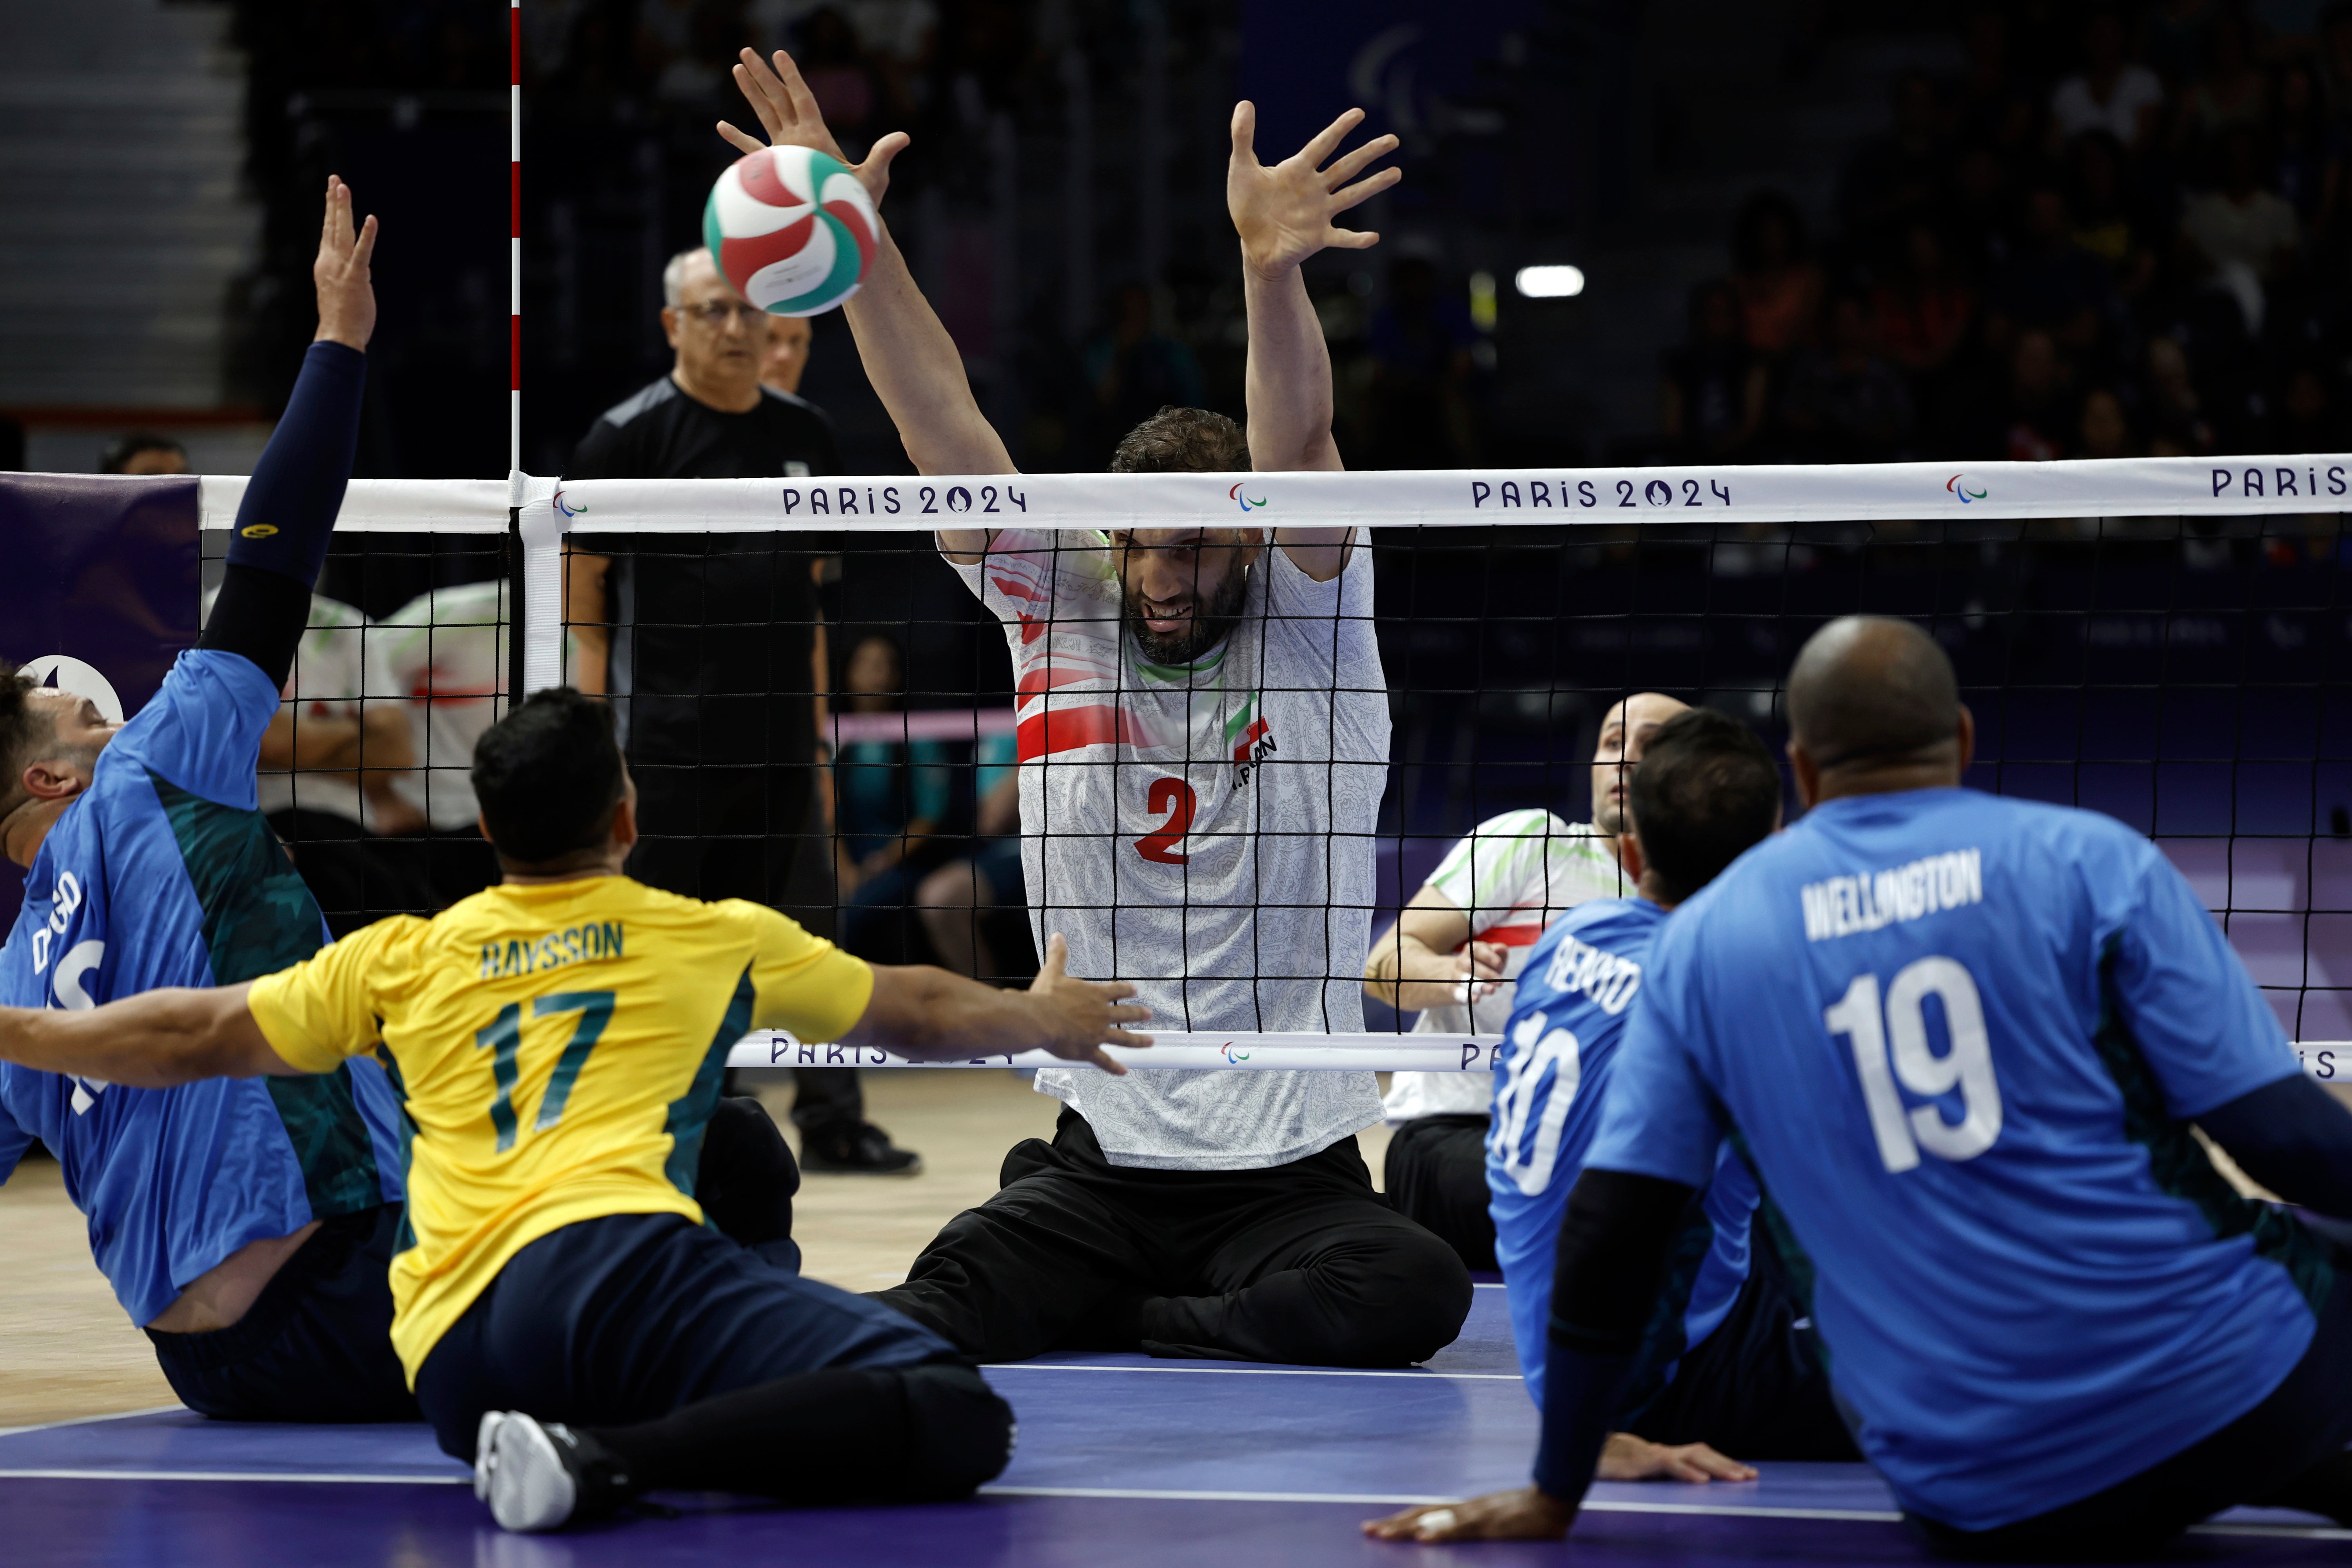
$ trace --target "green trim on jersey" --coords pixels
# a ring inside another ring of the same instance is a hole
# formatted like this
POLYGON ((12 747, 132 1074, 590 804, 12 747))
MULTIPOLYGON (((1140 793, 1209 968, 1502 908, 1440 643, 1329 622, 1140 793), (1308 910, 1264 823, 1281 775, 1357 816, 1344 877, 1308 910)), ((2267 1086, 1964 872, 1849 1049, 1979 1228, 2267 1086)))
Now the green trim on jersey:
POLYGON ((749 964, 743 972, 719 1027, 687 1093, 669 1104, 664 1131, 674 1138, 674 1149, 665 1165, 665 1178, 689 1199, 695 1195, 704 1133, 723 1086, 727 1058, 733 1045, 750 1031, 756 996, 749 964))
POLYGON ((1182 684, 1194 677, 1219 670, 1229 650, 1226 643, 1221 643, 1217 647, 1189 664, 1173 666, 1160 665, 1138 658, 1135 667, 1141 675, 1165 684, 1182 684))
MULTIPOLYGON (((262 814, 205 799, 173 784, 152 768, 146 771, 172 828, 203 917, 202 932, 215 984, 232 985, 278 972, 311 956, 322 946, 323 922, 318 905, 262 814)), ((379 1207, 384 1201, 373 1141, 356 1103, 348 1063, 331 1074, 268 1078, 267 1088, 293 1148, 314 1220, 379 1207)))
MULTIPOLYGON (((404 1081, 396 1061, 388 1047, 379 1043, 373 1054, 385 1071, 395 1097, 398 1112, 398 1155, 404 1193, 413 1165, 413 1145, 418 1131, 410 1111, 404 1081)), ((417 1246, 412 1214, 405 1204, 394 1244, 395 1256, 417 1246)), ((383 1020, 375 1020, 380 1036, 383 1020)))
POLYGON ((2094 1043, 2125 1101, 2125 1134, 2148 1151, 2153 1178, 2165 1194, 2194 1205, 2218 1238, 2251 1235, 2256 1255, 2281 1266, 2314 1311, 2318 1311, 2332 1292, 2336 1275, 2329 1245, 2284 1210, 2242 1196, 2224 1178, 2192 1134, 2189 1123, 2174 1118, 2167 1108, 2161 1088, 2116 1007, 2111 972, 2118 940, 2112 937, 2101 957, 2102 1006, 2094 1043))

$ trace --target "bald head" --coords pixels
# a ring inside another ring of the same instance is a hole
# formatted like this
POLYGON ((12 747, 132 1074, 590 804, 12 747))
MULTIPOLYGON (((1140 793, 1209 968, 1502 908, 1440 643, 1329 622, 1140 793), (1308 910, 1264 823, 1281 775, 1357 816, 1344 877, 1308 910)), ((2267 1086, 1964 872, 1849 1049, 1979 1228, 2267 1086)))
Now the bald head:
POLYGON ((1642 759, 1648 738, 1668 721, 1687 710, 1687 703, 1658 692, 1643 692, 1627 696, 1606 711, 1601 723, 1592 765, 1592 821, 1601 833, 1613 837, 1622 831, 1632 766, 1642 759))
MULTIPOLYGON (((1792 760, 1799 760, 1800 772, 1820 775, 1842 770, 1904 775, 1923 769, 1953 775, 1967 763, 1972 735, 1950 660, 1930 637, 1908 621, 1876 616, 1849 616, 1832 622, 1805 643, 1790 675, 1788 691, 1792 760)), ((1874 788, 1923 787, 1907 778, 1867 786, 1874 788)))

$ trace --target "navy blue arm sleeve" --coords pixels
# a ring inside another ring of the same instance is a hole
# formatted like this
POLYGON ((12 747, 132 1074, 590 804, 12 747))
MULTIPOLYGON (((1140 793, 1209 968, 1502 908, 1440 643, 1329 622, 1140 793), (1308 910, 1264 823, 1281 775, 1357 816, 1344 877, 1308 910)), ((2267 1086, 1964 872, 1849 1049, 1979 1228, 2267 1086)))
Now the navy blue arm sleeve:
POLYGON ((2352 1219, 2352 1112, 2317 1084, 2299 1074, 2282 1079, 2197 1117, 2200 1125, 2252 1180, 2290 1202, 2330 1216, 2352 1219))
POLYGON ((1587 1168, 1573 1189, 1558 1246, 1539 1447, 1532 1478, 1538 1489, 1561 1501, 1577 1503, 1587 1489, 1613 1423, 1680 1220, 1695 1189, 1662 1178, 1587 1168))
POLYGON ((227 574, 201 638, 204 647, 238 653, 249 658, 282 687, 309 616, 310 591, 317 581, 352 466, 364 380, 365 356, 344 345, 323 342, 311 343, 289 404, 247 484, 227 552, 227 574))

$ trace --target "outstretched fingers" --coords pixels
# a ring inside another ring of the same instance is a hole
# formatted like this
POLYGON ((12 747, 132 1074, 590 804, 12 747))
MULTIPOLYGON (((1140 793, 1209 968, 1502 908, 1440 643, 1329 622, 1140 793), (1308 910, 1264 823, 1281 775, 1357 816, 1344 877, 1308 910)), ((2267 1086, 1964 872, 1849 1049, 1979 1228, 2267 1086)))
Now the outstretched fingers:
POLYGON ((1307 143, 1298 155, 1310 168, 1319 168, 1348 133, 1366 117, 1361 108, 1351 108, 1344 112, 1307 143))
POLYGON ((321 255, 339 258, 349 252, 352 242, 351 190, 335 175, 330 174, 328 179, 320 243, 321 255))
POLYGON ((728 121, 723 120, 717 123, 717 130, 719 135, 740 152, 750 154, 763 151, 767 145, 737 128, 728 121))
POLYGON ((791 124, 793 115, 791 95, 774 71, 756 52, 747 47, 740 51, 740 62, 731 68, 732 77, 772 140, 782 137, 791 124))
POLYGON ((359 236, 349 256, 348 269, 352 275, 363 277, 369 275, 373 253, 378 234, 378 220, 374 215, 370 215, 361 226, 359 236))
POLYGON ((1344 189, 1337 191, 1331 195, 1328 211, 1333 214, 1346 211, 1396 184, 1402 177, 1402 171, 1390 166, 1344 189))
POLYGON ((1328 191, 1336 191, 1373 161, 1393 151, 1401 144, 1394 133, 1386 133, 1349 153, 1322 171, 1328 191))

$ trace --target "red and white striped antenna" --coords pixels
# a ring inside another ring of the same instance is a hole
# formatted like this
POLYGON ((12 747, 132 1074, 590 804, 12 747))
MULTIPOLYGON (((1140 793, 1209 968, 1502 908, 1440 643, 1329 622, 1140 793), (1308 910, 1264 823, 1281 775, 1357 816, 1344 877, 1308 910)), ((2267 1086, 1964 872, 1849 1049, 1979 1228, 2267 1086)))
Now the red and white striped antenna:
POLYGON ((520 7, 522 0, 510 0, 510 329, 509 359, 510 473, 521 472, 520 374, 520 150, 522 32, 520 7))

